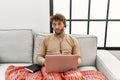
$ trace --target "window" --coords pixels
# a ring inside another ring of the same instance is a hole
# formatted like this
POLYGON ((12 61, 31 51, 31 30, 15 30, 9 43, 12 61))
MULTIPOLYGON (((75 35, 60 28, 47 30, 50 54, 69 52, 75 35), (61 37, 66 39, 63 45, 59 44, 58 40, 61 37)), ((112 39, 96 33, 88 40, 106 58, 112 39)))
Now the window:
POLYGON ((109 24, 107 36, 107 42, 106 46, 109 47, 115 47, 113 46, 117 47, 120 47, 120 38, 118 34, 120 34, 120 22, 111 22, 110 20, 109 24))
POLYGON ((72 34, 87 34, 87 21, 81 21, 83 22, 79 21, 72 21, 72 27, 71 31, 72 29, 72 34))
POLYGON ((91 8, 90 15, 90 19, 106 19, 107 5, 107 1, 109 0, 91 0, 91 8))
POLYGON ((56 13, 62 13, 68 20, 69 16, 69 6, 70 0, 53 0, 53 2, 54 6, 53 4, 54 8, 53 6, 53 12, 56 13))
POLYGON ((68 34, 69 34, 69 29, 70 29, 69 25, 69 21, 67 21, 66 24, 65 32, 68 34))
POLYGON ((100 21, 102 22, 98 21, 100 22, 96 21, 92 21, 91 23, 90 21, 90 30, 89 34, 92 35, 96 35, 98 39, 98 46, 100 47, 104 47, 104 43, 105 29, 105 21, 100 21))
POLYGON ((101 49, 113 49, 114 51, 114 48, 120 49, 120 37, 116 35, 120 34, 120 13, 119 9, 120 5, 119 6, 120 0, 63 0, 50 0, 50 2, 54 2, 49 4, 54 7, 50 7, 50 13, 52 13, 54 14, 58 12, 64 15, 67 19, 67 25, 68 25, 65 31, 69 34, 79 34, 96 35, 98 38, 98 48, 101 49), (53 8, 53 12, 52 10, 53 8))
POLYGON ((120 19, 120 13, 119 9, 120 5, 120 0, 110 0, 110 8, 109 15, 109 19, 120 19))
POLYGON ((72 19, 87 19, 88 17, 87 13, 88 15, 88 0, 73 0, 72 3, 72 19))

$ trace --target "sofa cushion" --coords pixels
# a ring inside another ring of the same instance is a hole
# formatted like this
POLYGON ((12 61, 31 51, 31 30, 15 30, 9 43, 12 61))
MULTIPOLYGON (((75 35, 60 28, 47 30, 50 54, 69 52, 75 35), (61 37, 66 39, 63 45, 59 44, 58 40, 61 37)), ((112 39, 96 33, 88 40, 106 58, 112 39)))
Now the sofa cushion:
MULTIPOLYGON (((97 37, 96 36, 88 35, 73 34, 71 35, 75 37, 76 37, 79 43, 80 47, 81 54, 82 62, 81 66, 91 65, 95 65, 96 54, 97 52, 97 37)), ((42 33, 38 33, 40 34, 36 34, 35 37, 34 53, 34 63, 36 63, 36 56, 38 53, 39 46, 41 41, 44 37, 48 35, 49 34, 42 33)))
POLYGON ((97 53, 97 37, 93 35, 84 35, 76 34, 72 34, 72 36, 76 37, 77 41, 78 40, 80 47, 81 56, 82 62, 81 66, 90 66, 91 65, 92 66, 93 65, 94 67, 97 53))
POLYGON ((96 67, 94 66, 84 66, 76 68, 81 71, 92 70, 96 70, 97 71, 96 67))
POLYGON ((33 37, 32 30, 30 29, 23 29, 25 30, 21 29, 1 29, 0 32, 0 62, 32 62, 32 57, 33 41, 33 37))
POLYGON ((33 63, 37 63, 36 58, 37 55, 39 50, 40 43, 44 37, 48 35, 48 34, 41 33, 39 34, 35 34, 34 37, 34 52, 33 59, 33 63))

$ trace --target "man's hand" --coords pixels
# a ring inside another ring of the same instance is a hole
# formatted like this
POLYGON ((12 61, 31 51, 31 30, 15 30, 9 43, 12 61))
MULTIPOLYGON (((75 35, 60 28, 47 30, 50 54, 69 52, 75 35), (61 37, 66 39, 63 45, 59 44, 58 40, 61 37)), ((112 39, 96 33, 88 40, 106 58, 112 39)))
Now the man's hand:
POLYGON ((43 65, 44 67, 46 64, 44 60, 43 65))

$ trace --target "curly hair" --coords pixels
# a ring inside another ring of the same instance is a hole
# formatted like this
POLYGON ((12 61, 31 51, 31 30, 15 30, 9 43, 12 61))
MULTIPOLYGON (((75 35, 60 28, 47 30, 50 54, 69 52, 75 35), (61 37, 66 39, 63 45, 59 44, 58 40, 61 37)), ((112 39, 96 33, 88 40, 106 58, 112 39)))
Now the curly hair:
POLYGON ((55 21, 58 20, 62 21, 64 25, 65 28, 66 26, 66 18, 61 14, 58 13, 52 16, 50 16, 50 20, 52 23, 54 19, 55 21))

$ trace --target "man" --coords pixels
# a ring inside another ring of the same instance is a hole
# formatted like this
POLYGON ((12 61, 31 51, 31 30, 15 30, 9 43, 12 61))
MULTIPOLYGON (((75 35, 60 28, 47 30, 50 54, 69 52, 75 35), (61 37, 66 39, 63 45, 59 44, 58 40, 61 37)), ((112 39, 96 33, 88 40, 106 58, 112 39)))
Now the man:
MULTIPOLYGON (((46 53, 48 55, 76 55, 80 56, 80 50, 77 40, 73 37, 69 35, 65 34, 66 22, 66 21, 65 17, 61 14, 56 14, 51 17, 52 27, 54 31, 54 33, 48 36, 43 39, 40 45, 39 52, 36 59, 37 59, 37 62, 43 65, 45 65, 45 57, 46 53)), ((79 56, 78 62, 78 66, 80 66, 81 62, 81 58, 79 56)))

